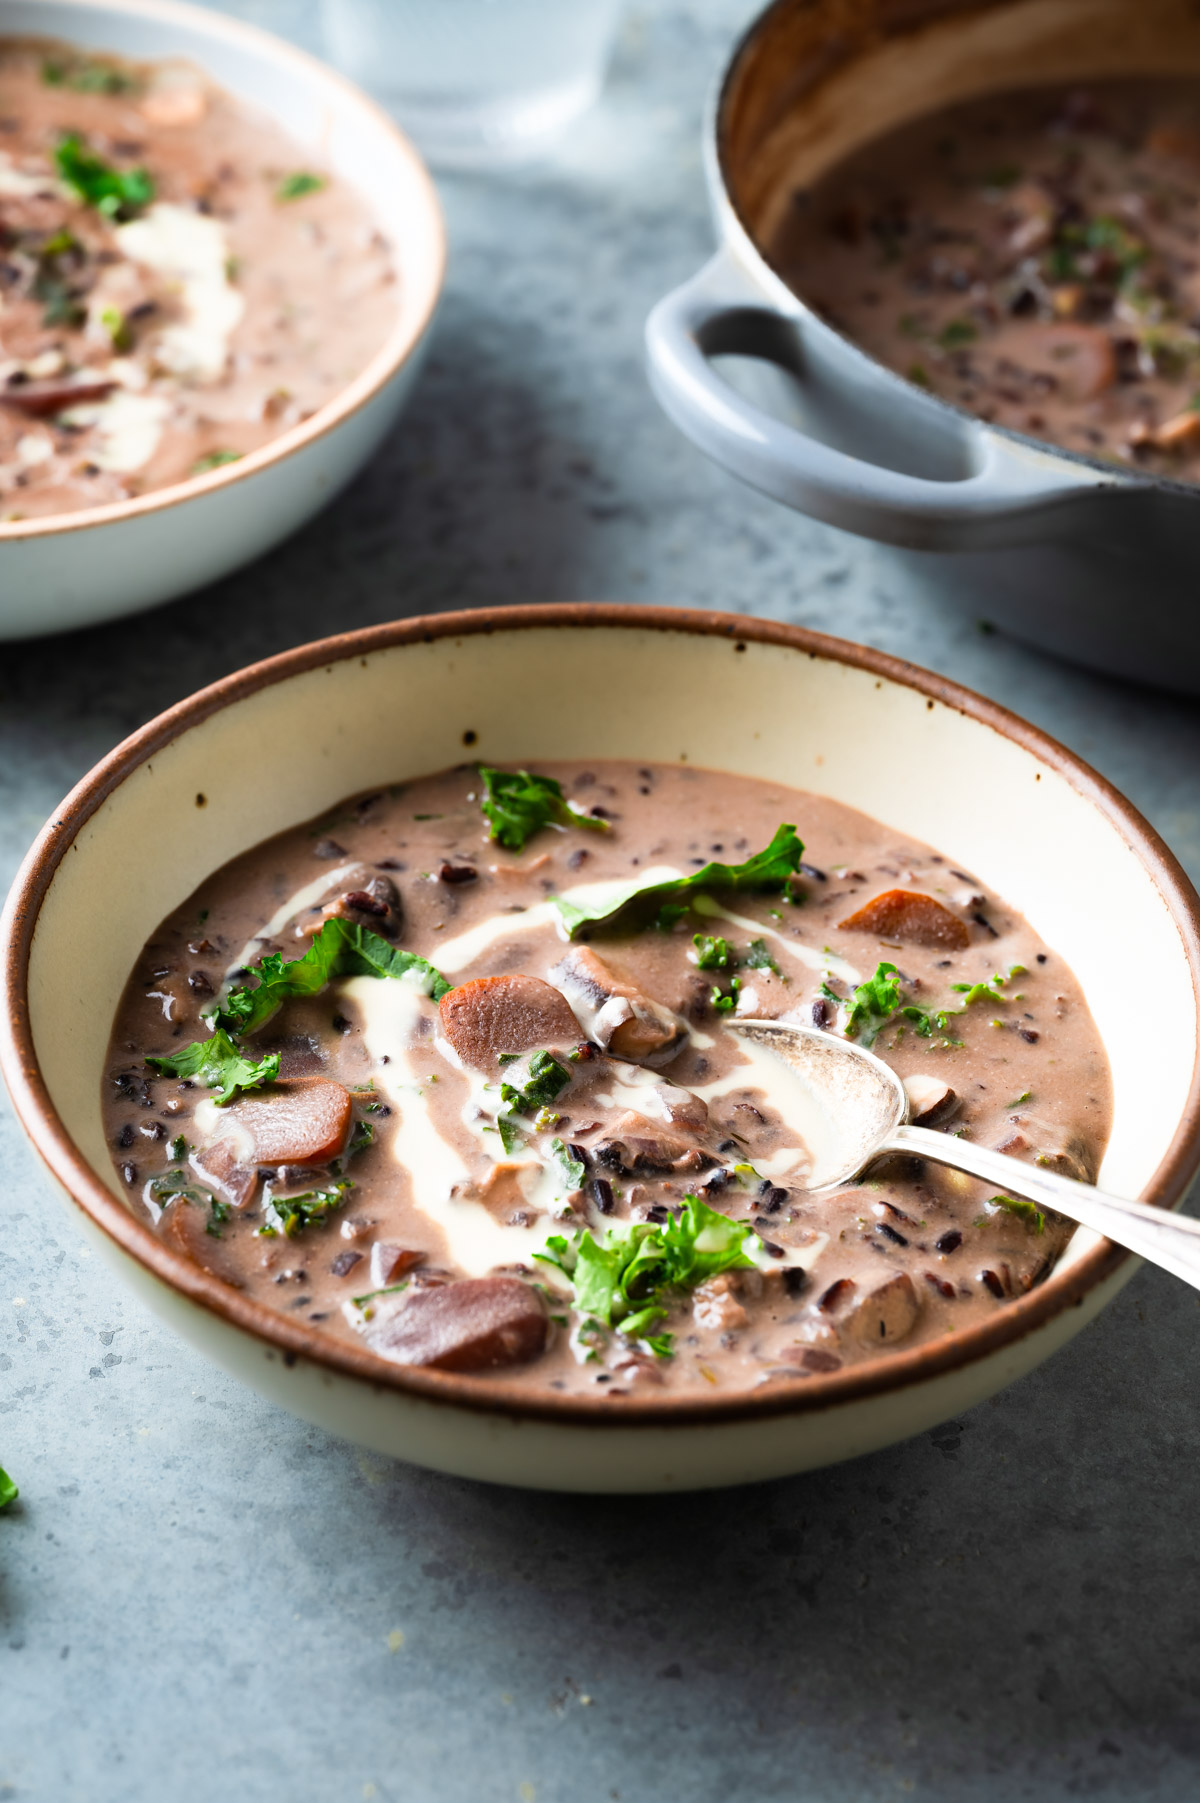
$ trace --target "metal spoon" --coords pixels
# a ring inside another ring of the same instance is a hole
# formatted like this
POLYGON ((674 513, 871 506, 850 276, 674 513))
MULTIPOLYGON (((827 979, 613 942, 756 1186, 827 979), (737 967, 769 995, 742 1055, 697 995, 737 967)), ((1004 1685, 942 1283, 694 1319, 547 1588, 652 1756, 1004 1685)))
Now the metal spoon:
POLYGON ((823 1129, 807 1187, 825 1191, 849 1183, 875 1158, 887 1152, 914 1155, 954 1168, 1072 1219, 1200 1289, 1200 1221, 1144 1204, 1111 1196, 1090 1186, 961 1138, 908 1123, 909 1102, 900 1078, 875 1054, 820 1029, 771 1020, 735 1019, 724 1024, 783 1059, 808 1091, 823 1129))

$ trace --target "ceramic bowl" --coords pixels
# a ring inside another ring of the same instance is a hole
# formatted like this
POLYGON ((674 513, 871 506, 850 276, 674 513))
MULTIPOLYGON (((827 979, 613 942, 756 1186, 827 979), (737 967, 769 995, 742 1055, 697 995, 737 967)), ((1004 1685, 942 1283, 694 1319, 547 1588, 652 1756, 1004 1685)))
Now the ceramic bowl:
POLYGON ((103 759, 57 810, 22 867, 1 924, 7 966, 0 1058, 19 1116, 90 1238, 143 1300, 204 1353, 276 1402, 344 1437, 425 1466, 500 1482, 566 1490, 655 1491, 760 1480, 851 1457, 926 1429, 981 1400, 1038 1364, 1091 1320, 1129 1276, 1136 1261, 1080 1230, 1048 1281, 976 1328, 839 1373, 704 1397, 515 1395, 494 1379, 395 1367, 254 1302, 170 1251, 121 1200, 100 1116, 109 1029, 125 982, 153 928, 217 867, 252 846, 358 792, 476 757, 500 763, 600 756, 690 761, 829 794, 945 851, 1022 912, 1079 977, 1113 1066, 1116 1118, 1100 1178, 1108 1190, 1175 1207, 1200 1161, 1200 902, 1173 858, 1133 808, 1080 761, 1037 730, 969 691, 874 651, 767 621, 671 610, 576 606, 502 609, 405 621, 309 645, 237 673, 166 712, 103 759), (1142 991, 1171 997, 1149 1041, 1133 1022, 1113 945, 1136 945, 1142 991), (581 706, 581 678, 604 707, 581 706))
POLYGON ((59 632, 145 609, 217 579, 267 550, 326 505, 372 453, 408 398, 438 300, 445 261, 444 231, 437 197, 418 154, 382 111, 340 76, 300 51, 253 27, 212 11, 164 0, 0 0, 0 36, 41 36, 138 60, 189 59, 230 92, 274 118, 290 137, 361 194, 397 252, 399 313, 389 338, 347 389, 308 420, 233 464, 144 496, 82 512, 0 524, 0 640, 59 632))
POLYGON ((720 248, 709 264, 657 306, 646 325, 651 382, 668 415, 707 453, 745 481, 808 515, 889 546, 888 560, 926 592, 1074 661, 1189 692, 1200 690, 1200 614, 1193 603, 1200 538, 1200 488, 1087 457, 989 424, 905 380, 834 330, 772 267, 768 247, 781 212, 831 168, 891 128, 954 103, 1039 83, 1083 84, 1114 77, 1200 76, 1200 15, 1183 0, 855 0, 774 0, 749 27, 718 84, 705 135, 707 180, 720 248))

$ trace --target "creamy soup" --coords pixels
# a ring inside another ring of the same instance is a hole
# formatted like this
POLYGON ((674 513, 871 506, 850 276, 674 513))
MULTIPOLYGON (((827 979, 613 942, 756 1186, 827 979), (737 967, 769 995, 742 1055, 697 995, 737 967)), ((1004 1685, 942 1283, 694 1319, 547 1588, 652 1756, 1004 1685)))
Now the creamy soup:
POLYGON ((736 1030, 744 1018, 792 1020, 870 1045, 904 1077, 913 1119, 1091 1180, 1110 1128, 1110 1080, 1100 1040, 1073 974, 1012 909, 951 860, 836 802, 769 783, 681 765, 549 765, 532 774, 461 768, 361 797, 242 856, 212 877, 154 933, 117 1014, 104 1085, 104 1114, 122 1193, 170 1246, 260 1302, 399 1363, 493 1373, 498 1381, 563 1390, 744 1387, 825 1373, 979 1324, 1045 1278, 1071 1231, 1068 1224, 935 1165, 896 1158, 830 1194, 809 1186, 820 1123, 786 1063, 736 1030))
POLYGON ((786 280, 844 333, 910 380, 988 420, 1081 453, 1196 482, 1200 473, 1200 84, 1184 81, 1101 83, 1086 90, 1045 88, 962 104, 878 139, 812 189, 799 192, 769 255, 786 280))
POLYGON ((121 501, 234 461, 310 417, 357 376, 384 342, 397 313, 395 258, 358 196, 312 161, 269 120, 227 95, 190 64, 135 65, 42 42, 0 40, 0 520, 40 517, 121 501))

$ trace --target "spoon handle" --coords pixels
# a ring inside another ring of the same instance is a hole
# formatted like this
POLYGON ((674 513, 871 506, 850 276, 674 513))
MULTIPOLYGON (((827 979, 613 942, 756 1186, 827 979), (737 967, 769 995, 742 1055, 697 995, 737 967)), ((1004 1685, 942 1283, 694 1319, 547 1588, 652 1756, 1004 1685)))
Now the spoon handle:
POLYGON ((1110 1196, 1089 1185, 1042 1169, 990 1148, 920 1126, 900 1125, 889 1135, 886 1150, 923 1157, 961 1171, 1070 1218, 1200 1289, 1200 1221, 1148 1205, 1110 1196))

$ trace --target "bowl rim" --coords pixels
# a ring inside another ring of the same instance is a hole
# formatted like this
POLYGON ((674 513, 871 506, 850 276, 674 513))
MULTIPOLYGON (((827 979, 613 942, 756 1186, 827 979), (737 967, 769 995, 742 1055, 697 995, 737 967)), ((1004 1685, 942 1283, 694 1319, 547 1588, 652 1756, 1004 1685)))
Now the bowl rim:
MULTIPOLYGON (((0 546, 119 524, 164 511, 246 480, 310 447, 364 408, 393 380, 419 347, 428 330, 441 296, 447 261, 447 236, 442 208, 431 175, 412 142, 384 110, 351 81, 321 59, 253 24, 180 0, 56 0, 81 16, 108 11, 187 28, 202 36, 252 48, 277 65, 297 71, 338 92, 368 118, 375 131, 392 140, 394 150, 409 169, 432 231, 432 256, 419 281, 404 266, 401 246, 394 247, 399 274, 420 302, 411 320, 401 313, 386 338, 362 370, 311 417, 228 465, 122 501, 19 521, 0 521, 0 546)), ((0 42, 13 34, 4 31, 5 0, 0 0, 0 42)))
MULTIPOLYGON (((761 285, 769 286, 778 302, 803 311, 806 329, 823 334, 846 357, 856 377, 868 379, 906 399, 918 399, 924 405, 978 434, 995 436, 1038 454, 1107 478, 1104 492, 1138 494, 1160 491, 1195 502, 1198 487, 1168 473, 1137 466, 1119 466, 1094 455, 983 417, 956 401, 918 385, 866 349, 815 309, 807 295, 786 280, 751 230, 733 195, 729 170, 728 113, 744 63, 773 28, 776 18, 809 4, 809 0, 768 0, 740 31, 712 85, 703 131, 708 184, 725 223, 734 229, 741 254, 753 260, 754 273, 761 285)), ((952 28, 958 16, 965 20, 975 15, 969 4, 960 14, 933 11, 913 29, 929 26, 952 28)), ((1019 6, 1022 0, 983 0, 991 6, 1019 6)), ((1020 91, 1008 83, 995 91, 1003 93, 1020 91)), ((936 107, 913 118, 924 118, 942 109, 936 107)))
MULTIPOLYGON (((77 836, 121 783, 180 735, 241 700, 314 670, 402 647, 526 630, 625 630, 683 634, 768 645, 862 670, 981 723, 1030 753, 1106 816, 1159 890, 1183 942, 1200 1019, 1200 897, 1161 837, 1113 785, 1041 729, 958 683, 881 651, 778 621, 706 611, 607 602, 502 606, 399 620, 305 644, 238 670, 172 706, 115 747, 86 774, 51 816, 20 867, 1 917, 6 1008, 0 1023, 0 1063, 18 1118, 50 1172, 94 1226, 152 1277, 259 1343, 266 1353, 366 1383, 373 1389, 501 1417, 593 1426, 695 1426, 806 1414, 872 1398, 957 1371, 1013 1345, 1083 1301, 1132 1256, 1105 1240, 986 1321, 953 1336, 836 1372, 785 1379, 746 1392, 693 1396, 587 1396, 513 1389, 504 1380, 388 1364, 366 1348, 327 1337, 247 1297, 167 1247, 103 1181, 76 1147, 51 1100, 33 1045, 28 987, 30 953, 42 902, 77 836)), ((1177 1207, 1200 1162, 1200 1027, 1187 1099, 1168 1149, 1141 1196, 1155 1205, 1177 1207)))

